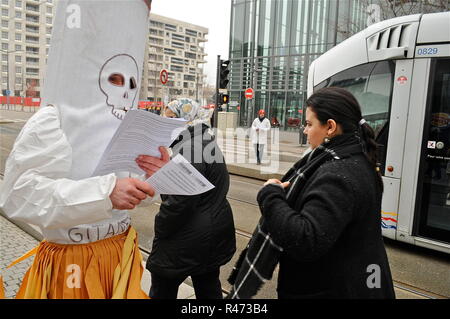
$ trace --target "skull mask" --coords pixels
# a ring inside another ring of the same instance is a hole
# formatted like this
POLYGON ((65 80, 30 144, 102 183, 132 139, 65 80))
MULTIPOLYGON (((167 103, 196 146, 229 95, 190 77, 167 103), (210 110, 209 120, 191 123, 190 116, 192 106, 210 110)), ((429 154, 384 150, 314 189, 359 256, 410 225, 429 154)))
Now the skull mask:
POLYGON ((112 114, 118 119, 122 120, 128 110, 132 109, 138 90, 137 86, 138 82, 138 67, 136 61, 130 55, 120 54, 109 59, 103 66, 100 72, 100 89, 106 96, 106 102, 108 106, 112 107, 112 114))

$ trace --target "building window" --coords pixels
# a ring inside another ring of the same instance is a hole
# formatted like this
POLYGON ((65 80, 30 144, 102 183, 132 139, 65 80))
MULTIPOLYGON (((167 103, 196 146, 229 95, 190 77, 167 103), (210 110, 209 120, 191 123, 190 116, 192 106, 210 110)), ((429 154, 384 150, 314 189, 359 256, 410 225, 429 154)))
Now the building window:
POLYGON ((8 50, 8 43, 2 43, 2 47, 1 45, 2 49, 3 50, 8 50))
POLYGON ((22 30, 22 24, 20 22, 16 22, 15 25, 16 30, 22 30))
POLYGON ((165 24, 165 28, 166 30, 176 32, 177 30, 176 26, 174 25, 169 24, 165 24))
POLYGON ((9 27, 9 22, 6 20, 2 20, 2 27, 7 28, 9 27))
POLYGON ((2 60, 3 62, 7 62, 8 58, 8 55, 6 54, 2 54, 2 60))
POLYGON ((188 29, 186 29, 185 32, 185 34, 192 36, 197 37, 198 33, 196 31, 188 29))
POLYGON ((53 11, 52 7, 47 7, 47 12, 48 14, 52 14, 53 12, 53 11))
POLYGON ((2 39, 8 39, 8 32, 2 31, 2 39))
POLYGON ((15 83, 18 84, 22 84, 22 78, 20 77, 16 77, 15 83))
POLYGON ((26 68, 26 73, 29 74, 35 75, 39 74, 39 69, 35 68, 26 68))
POLYGON ((15 62, 17 63, 21 63, 22 61, 22 57, 20 56, 15 56, 15 62))
POLYGON ((15 3, 15 7, 20 8, 22 7, 22 0, 16 0, 15 3))
POLYGON ((15 50, 18 51, 22 50, 22 45, 17 45, 16 43, 15 48, 15 50))
POLYGON ((52 24, 52 17, 46 17, 46 23, 48 24, 52 24))
POLYGON ((15 40, 17 41, 21 41, 22 39, 22 35, 20 33, 16 33, 15 36, 15 40))
POLYGON ((20 19, 21 17, 22 19, 22 12, 18 11, 15 12, 15 17, 20 19))
POLYGON ((9 16, 9 10, 7 9, 2 9, 2 16, 7 17, 9 16))
POLYGON ((9 0, 2 0, 2 4, 5 5, 9 5, 9 0))
POLYGON ((18 66, 16 68, 16 73, 22 73, 22 67, 18 66))
POLYGON ((7 65, 2 65, 2 72, 8 72, 8 68, 7 65))

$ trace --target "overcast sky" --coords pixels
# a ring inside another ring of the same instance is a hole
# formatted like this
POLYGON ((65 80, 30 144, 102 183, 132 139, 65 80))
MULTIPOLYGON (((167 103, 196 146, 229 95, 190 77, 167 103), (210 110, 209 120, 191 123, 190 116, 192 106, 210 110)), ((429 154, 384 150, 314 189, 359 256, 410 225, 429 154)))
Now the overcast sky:
POLYGON ((215 84, 216 75, 217 55, 221 55, 221 59, 228 58, 229 52, 229 32, 231 4, 231 0, 152 0, 152 13, 198 25, 209 29, 208 41, 205 45, 207 63, 204 67, 204 71, 207 76, 207 82, 211 84, 215 84))

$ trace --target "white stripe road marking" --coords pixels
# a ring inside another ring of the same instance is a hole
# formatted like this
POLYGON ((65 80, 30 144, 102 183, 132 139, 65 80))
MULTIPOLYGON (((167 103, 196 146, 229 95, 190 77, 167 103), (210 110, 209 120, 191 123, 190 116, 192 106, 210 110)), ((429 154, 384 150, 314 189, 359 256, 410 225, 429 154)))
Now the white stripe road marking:
POLYGON ((19 123, 23 123, 27 122, 27 120, 19 119, 8 119, 0 118, 0 122, 2 121, 6 122, 19 123))

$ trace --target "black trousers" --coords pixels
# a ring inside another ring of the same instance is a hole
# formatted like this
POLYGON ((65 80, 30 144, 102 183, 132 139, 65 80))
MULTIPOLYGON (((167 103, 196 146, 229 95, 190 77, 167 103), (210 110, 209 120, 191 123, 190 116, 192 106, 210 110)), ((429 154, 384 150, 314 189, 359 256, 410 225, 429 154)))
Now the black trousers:
MULTIPOLYGON (((219 278, 219 268, 212 272, 195 276, 191 276, 192 282, 193 282, 196 299, 223 299, 221 285, 219 278)), ((150 297, 156 299, 177 299, 177 295, 179 287, 187 277, 171 278, 162 277, 154 273, 151 273, 151 280, 152 282, 149 294, 150 297)))
POLYGON ((255 150, 257 161, 257 163, 261 163, 264 151, 265 144, 254 144, 255 150))

